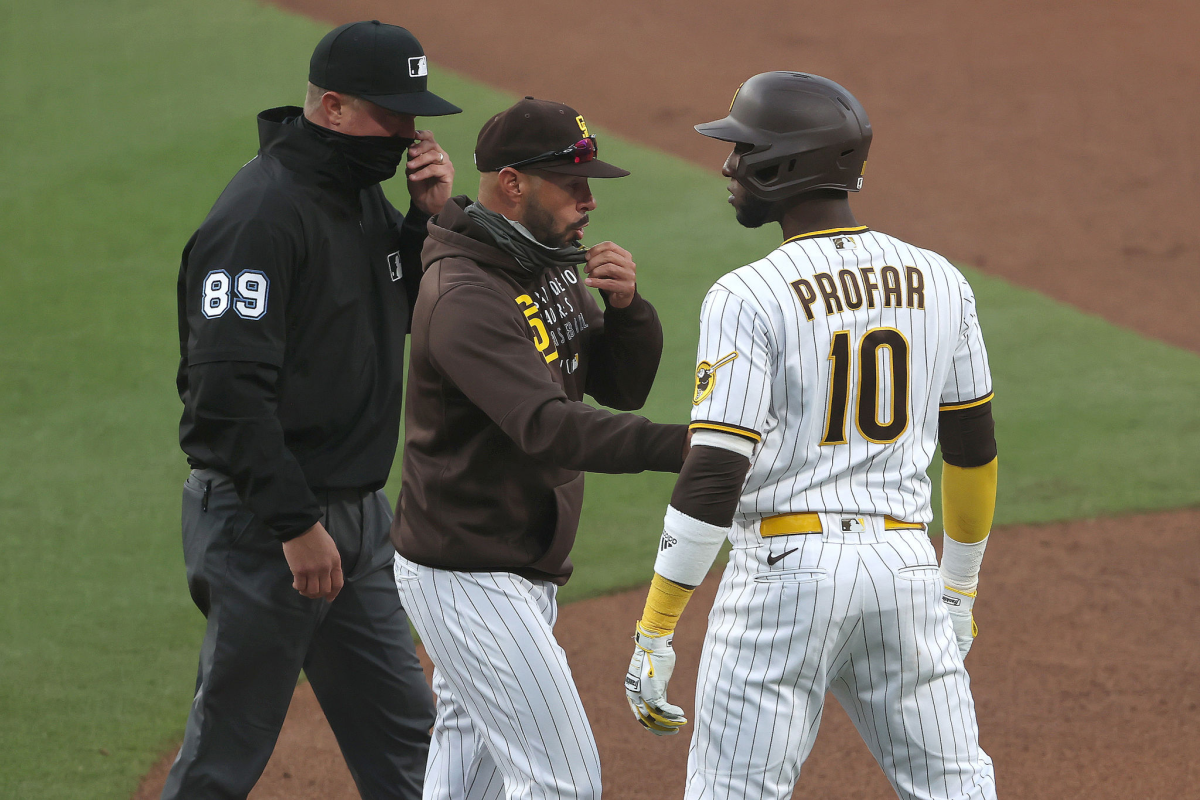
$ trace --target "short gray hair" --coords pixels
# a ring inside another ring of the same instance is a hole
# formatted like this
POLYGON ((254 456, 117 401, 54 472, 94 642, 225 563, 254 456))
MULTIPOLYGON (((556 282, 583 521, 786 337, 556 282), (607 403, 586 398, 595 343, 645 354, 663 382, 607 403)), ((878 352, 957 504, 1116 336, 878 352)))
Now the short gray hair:
MULTIPOLYGON (((305 115, 311 114, 321 103, 321 98, 328 90, 309 82, 307 85, 307 91, 305 101, 303 106, 305 115)), ((356 96, 343 93, 339 93, 347 100, 349 105, 358 105, 362 100, 356 96)))

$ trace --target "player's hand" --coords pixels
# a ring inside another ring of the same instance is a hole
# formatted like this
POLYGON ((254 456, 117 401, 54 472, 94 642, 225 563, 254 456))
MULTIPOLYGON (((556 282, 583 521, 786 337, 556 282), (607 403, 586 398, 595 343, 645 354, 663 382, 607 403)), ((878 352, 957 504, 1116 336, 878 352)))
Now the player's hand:
POLYGON ((293 588, 307 598, 323 598, 332 602, 344 584, 339 553, 334 542, 322 524, 318 522, 305 533, 283 543, 284 555, 294 577, 293 588))
POLYGON ((687 722, 682 709, 666 701, 666 688, 674 669, 676 657, 672 647, 673 634, 655 635, 648 632, 639 623, 635 635, 635 650, 625 680, 627 699, 635 717, 642 726, 656 735, 674 735, 687 722))
POLYGON ((607 297, 608 303, 615 308, 624 308, 629 306, 633 299, 636 288, 636 265, 629 252, 609 240, 590 247, 584 269, 588 276, 584 282, 587 286, 601 290, 607 297))
POLYGON ((405 168, 410 196, 414 204, 426 214, 437 214, 451 196, 455 171, 448 154, 437 144, 430 130, 416 130, 417 141, 409 147, 408 158, 405 168))
POLYGON ((943 591, 942 599, 948 610, 956 638, 960 654, 964 659, 971 647, 978 630, 973 618, 973 606, 975 599, 975 592, 967 594, 946 586, 943 591))

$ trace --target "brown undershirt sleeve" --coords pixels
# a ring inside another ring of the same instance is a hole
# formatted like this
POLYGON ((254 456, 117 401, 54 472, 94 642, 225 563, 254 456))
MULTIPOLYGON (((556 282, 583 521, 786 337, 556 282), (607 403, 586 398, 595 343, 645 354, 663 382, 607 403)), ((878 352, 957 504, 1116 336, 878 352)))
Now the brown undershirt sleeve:
POLYGON ((977 406, 963 409, 942 410, 939 415, 939 441, 944 462, 957 467, 970 468, 986 465, 997 457, 997 445, 994 433, 994 422, 990 401, 977 406))
POLYGON ((691 448, 675 485, 670 503, 674 508, 690 517, 715 526, 727 527, 731 525, 744 482, 750 467, 750 460, 745 456, 722 448, 700 445, 691 448))

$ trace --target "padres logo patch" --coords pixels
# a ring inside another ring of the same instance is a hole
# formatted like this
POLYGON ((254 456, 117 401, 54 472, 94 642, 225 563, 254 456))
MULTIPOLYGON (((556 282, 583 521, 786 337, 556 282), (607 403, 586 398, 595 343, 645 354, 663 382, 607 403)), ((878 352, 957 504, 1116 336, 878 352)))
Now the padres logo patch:
POLYGON ((715 372, 721 367, 730 363, 738 357, 737 351, 733 351, 714 364, 707 361, 701 361, 698 365, 696 371, 696 380, 693 404, 698 405, 711 394, 715 385, 715 372))
POLYGON ((576 120, 577 124, 583 135, 586 138, 590 136, 587 126, 582 115, 577 115, 576 120))

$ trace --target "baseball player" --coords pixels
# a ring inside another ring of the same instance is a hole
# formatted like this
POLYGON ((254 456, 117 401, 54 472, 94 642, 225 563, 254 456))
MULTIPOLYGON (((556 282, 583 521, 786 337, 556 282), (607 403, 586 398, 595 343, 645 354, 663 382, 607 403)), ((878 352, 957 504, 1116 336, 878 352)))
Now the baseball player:
POLYGON ((702 308, 690 451, 668 506, 655 572, 624 686, 638 722, 656 734, 675 734, 687 719, 665 696, 675 657, 670 644, 677 619, 727 537, 733 548, 712 611, 701 660, 686 792, 688 800, 788 798, 815 740, 827 691, 840 701, 901 799, 977 800, 996 797, 992 762, 981 749, 964 658, 975 635, 971 610, 994 507, 997 472, 989 367, 970 285, 946 259, 860 225, 851 212, 846 193, 860 190, 872 132, 862 105, 838 84, 815 75, 776 71, 752 77, 736 94, 727 118, 696 127, 705 136, 735 143, 723 168, 739 223, 749 227, 780 223, 785 241, 766 257, 723 276, 709 291, 702 308), (929 468, 937 436, 943 451, 944 556, 940 569, 925 529, 931 520, 929 468))

